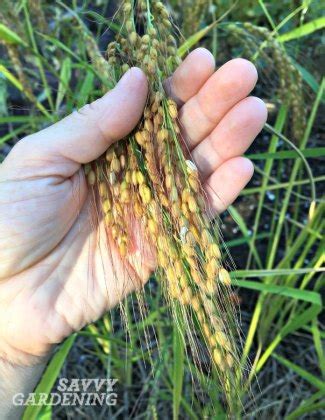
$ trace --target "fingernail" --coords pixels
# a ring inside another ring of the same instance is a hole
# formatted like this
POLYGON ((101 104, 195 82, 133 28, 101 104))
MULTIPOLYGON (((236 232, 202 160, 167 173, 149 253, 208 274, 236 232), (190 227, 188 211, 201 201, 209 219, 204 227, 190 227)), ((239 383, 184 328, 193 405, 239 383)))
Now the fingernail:
POLYGON ((146 79, 145 75, 141 69, 137 67, 132 67, 124 74, 120 80, 119 79, 118 85, 129 85, 130 83, 134 84, 139 82, 144 83, 142 82, 146 79))

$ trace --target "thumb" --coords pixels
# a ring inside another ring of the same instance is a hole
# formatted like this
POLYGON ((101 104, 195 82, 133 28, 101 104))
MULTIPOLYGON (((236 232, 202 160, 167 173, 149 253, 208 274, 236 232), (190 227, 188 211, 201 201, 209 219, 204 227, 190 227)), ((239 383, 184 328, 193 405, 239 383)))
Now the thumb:
POLYGON ((112 143, 128 134, 135 126, 141 117, 147 96, 148 88, 145 74, 138 68, 131 68, 121 79, 114 89, 110 91, 101 98, 71 114, 59 122, 45 129, 23 139, 15 146, 8 158, 13 157, 17 165, 17 160, 28 162, 28 166, 35 166, 39 167, 41 162, 49 164, 58 163, 60 175, 70 176, 79 169, 80 164, 90 162, 103 154, 112 143))

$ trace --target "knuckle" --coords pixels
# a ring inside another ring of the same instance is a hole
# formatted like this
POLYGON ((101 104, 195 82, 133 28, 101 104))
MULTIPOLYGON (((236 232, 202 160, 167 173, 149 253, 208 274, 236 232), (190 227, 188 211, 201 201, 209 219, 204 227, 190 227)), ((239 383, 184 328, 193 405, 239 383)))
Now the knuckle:
POLYGON ((11 150, 9 155, 7 156, 13 156, 18 157, 26 154, 26 153, 29 149, 29 147, 32 141, 32 135, 26 135, 28 136, 24 137, 17 142, 11 150))

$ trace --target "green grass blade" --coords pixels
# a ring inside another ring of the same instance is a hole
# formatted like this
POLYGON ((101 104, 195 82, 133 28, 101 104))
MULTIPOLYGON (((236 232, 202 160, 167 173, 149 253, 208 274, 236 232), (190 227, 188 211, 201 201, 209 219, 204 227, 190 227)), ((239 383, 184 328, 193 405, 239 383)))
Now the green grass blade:
MULTIPOLYGON (((315 78, 307 69, 296 62, 291 58, 295 67, 298 69, 304 80, 310 87, 314 92, 316 95, 319 89, 319 84, 315 78)), ((324 101, 324 98, 321 100, 324 101)))
POLYGON ((53 408, 49 405, 45 406, 42 406, 41 410, 38 416, 37 415, 37 420, 51 420, 53 415, 52 409, 53 408))
MULTIPOLYGON (((11 116, 0 116, 0 124, 15 124, 26 123, 30 123, 31 119, 31 115, 15 115, 11 116)), ((37 115, 33 115, 32 120, 33 122, 41 125, 42 124, 48 122, 48 118, 46 117, 41 116, 37 115)))
POLYGON ((312 171, 308 162, 304 156, 301 152, 299 148, 295 146, 295 144, 288 139, 283 135, 271 126, 270 125, 266 123, 265 128, 274 135, 278 136, 278 137, 289 145, 297 154, 302 160, 305 166, 308 176, 310 180, 311 192, 311 202, 314 203, 316 202, 316 192, 314 180, 313 176, 312 171))
POLYGON ((318 391, 309 398, 301 402, 300 406, 288 415, 285 420, 293 420, 301 418, 303 414, 311 412, 325 407, 325 403, 320 403, 316 401, 323 399, 324 399, 325 393, 324 391, 318 391))
MULTIPOLYGON (((281 212, 277 222, 276 231, 273 239, 269 257, 267 263, 267 269, 272 268, 275 260, 278 247, 283 227, 285 220, 288 207, 293 186, 292 185, 296 178, 301 164, 301 160, 296 160, 292 169, 290 177, 290 184, 286 191, 282 204, 281 212)), ((311 131, 318 109, 323 92, 325 84, 325 78, 323 80, 313 106, 302 141, 300 148, 305 148, 305 147, 310 136, 311 131)))
POLYGON ((58 111, 66 93, 69 88, 69 83, 71 78, 72 72, 72 62, 70 57, 67 57, 63 60, 60 75, 60 81, 58 89, 58 91, 56 99, 56 105, 55 107, 57 111, 58 111))
POLYGON ((319 293, 312 291, 307 291, 285 286, 272 285, 250 281, 244 280, 236 280, 234 285, 241 287, 253 290, 262 291, 266 293, 269 293, 283 296, 298 300, 304 301, 316 305, 320 305, 321 300, 319 293))
MULTIPOLYGON (((265 163, 264 168, 265 175, 263 176, 260 195, 256 212, 253 228, 253 234, 251 244, 252 247, 255 247, 256 236, 258 235, 258 231, 260 223, 263 205, 268 185, 268 179, 271 173, 273 165, 273 159, 270 159, 265 163)), ((281 106, 276 120, 275 127, 280 133, 283 128, 286 120, 287 114, 287 109, 285 106, 281 106)), ((268 150, 269 153, 273 153, 276 151, 278 144, 278 139, 274 134, 271 138, 270 144, 268 150)), ((250 267, 251 261, 252 252, 250 251, 246 264, 246 268, 250 267)), ((246 345, 250 347, 250 333, 248 343, 246 340, 246 345)))
MULTIPOLYGON (((252 188, 246 188, 239 194, 243 196, 254 194, 262 192, 262 187, 254 187, 252 188)), ((281 189, 286 188, 289 186, 289 182, 286 182, 282 183, 278 183, 274 185, 269 185, 268 188, 269 191, 281 189)), ((295 181, 292 185, 295 186, 308 184, 310 181, 308 180, 310 179, 306 180, 295 181)), ((315 183, 320 182, 324 182, 325 180, 325 176, 321 176, 319 177, 315 177, 314 180, 315 183)), ((301 195, 300 196, 306 199, 308 199, 309 198, 301 195)))
POLYGON ((212 30, 216 27, 216 25, 224 19, 231 11, 236 5, 237 2, 233 2, 235 3, 217 20, 211 23, 211 24, 200 30, 188 38, 178 49, 178 53, 179 57, 182 57, 187 53, 203 38, 212 30))
POLYGON ((37 64, 37 65, 43 85, 44 91, 48 100, 49 105, 52 111, 54 111, 54 105, 52 97, 51 89, 46 76, 43 64, 41 59, 35 37, 33 25, 32 24, 30 18, 29 10, 27 4, 23 4, 23 8, 27 30, 27 31, 33 51, 35 54, 34 58, 37 64))
MULTIPOLYGON (((24 89, 21 83, 4 65, 0 64, 0 73, 14 86, 22 93, 24 94, 24 89)), ((38 100, 36 103, 36 107, 50 120, 54 119, 51 115, 38 100)))
POLYGON ((312 322, 311 327, 315 349, 318 357, 320 370, 322 374, 323 379, 325 379, 325 358, 324 349, 321 337, 320 330, 318 326, 318 320, 316 319, 312 322))
POLYGON ((178 57, 182 57, 189 52, 191 48, 192 48, 217 25, 218 21, 216 21, 211 24, 200 30, 194 34, 189 37, 178 49, 178 57))
POLYGON ((302 268, 300 269, 276 269, 254 270, 237 270, 231 273, 234 278, 238 278, 255 277, 260 278, 265 277, 270 278, 268 277, 273 277, 293 275, 299 275, 308 273, 325 272, 325 268, 316 268, 318 269, 310 268, 302 268))
MULTIPOLYGON (((59 349, 53 357, 46 369, 44 374, 35 391, 36 394, 44 393, 49 394, 55 383, 60 373, 62 367, 77 336, 76 334, 73 334, 61 345, 59 349)), ((41 405, 32 405, 27 407, 25 411, 23 416, 23 420, 36 420, 41 411, 42 407, 41 405)))
MULTIPOLYGON (((250 237, 249 230, 244 220, 235 207, 231 206, 227 209, 232 217, 237 224, 243 234, 244 237, 248 238, 250 237)), ((261 269, 263 265, 257 250, 253 243, 252 244, 250 240, 249 239, 248 244, 251 252, 254 256, 257 264, 261 269)))
MULTIPOLYGON (((287 15, 273 30, 270 34, 270 36, 261 43, 258 49, 252 58, 252 62, 256 62, 261 52, 268 46, 269 42, 273 37, 274 35, 278 34, 278 31, 298 14, 304 7, 305 6, 301 5, 287 15)), ((283 50, 285 50, 284 46, 282 46, 283 50)))
POLYGON ((286 42, 303 37, 309 35, 314 32, 323 29, 325 26, 325 17, 321 17, 317 19, 316 19, 290 31, 277 37, 278 41, 283 42, 281 43, 286 42))
POLYGON ((285 358, 273 352, 272 357, 274 358, 285 366, 289 369, 293 371, 312 385, 316 388, 317 388, 323 392, 325 392, 325 382, 321 380, 304 369, 285 358))
POLYGON ((121 26, 111 20, 108 19, 96 12, 90 10, 85 13, 85 15, 90 17, 94 19, 99 23, 105 26, 115 32, 116 34, 120 34, 120 33, 125 35, 125 31, 124 33, 121 29, 121 26))
POLYGON ((14 86, 21 92, 23 92, 23 87, 19 80, 7 69, 4 65, 0 64, 0 73, 14 86))
MULTIPOLYGON (((221 248, 224 249, 230 248, 242 245, 243 244, 249 244, 249 243, 251 240, 251 236, 247 236, 249 237, 244 237, 228 241, 224 242, 226 243, 221 244, 221 248)), ((270 237, 270 233, 265 233, 258 235, 256 238, 256 240, 260 240, 269 238, 270 237)))
MULTIPOLYGON (((244 155, 248 158, 252 160, 256 160, 279 159, 281 160, 286 159, 292 159, 297 157, 297 152, 293 151, 280 151, 271 153, 270 152, 250 154, 251 155, 244 155)), ((317 148, 310 148, 302 150, 300 150, 300 153, 306 158, 320 158, 325 156, 325 147, 319 147, 317 148)))
POLYGON ((5 25, 1 23, 0 24, 0 40, 4 41, 6 43, 14 45, 21 45, 26 46, 25 40, 24 42, 21 37, 5 25))
POLYGON ((94 74, 90 71, 87 71, 86 77, 85 77, 79 92, 77 106, 79 108, 85 105, 89 100, 91 94, 94 88, 94 82, 95 78, 94 74))
POLYGON ((276 28, 276 25, 265 4, 264 4, 263 0, 258 0, 258 2, 262 9, 270 24, 273 30, 276 28))
POLYGON ((294 318, 284 325, 267 348, 259 360, 256 366, 255 370, 252 370, 251 375, 259 372, 265 364, 276 348, 283 339, 288 335, 294 332, 310 322, 318 316, 322 309, 321 300, 319 296, 319 304, 313 304, 307 309, 298 315, 296 314, 294 318))
POLYGON ((8 133, 1 137, 0 138, 0 145, 1 145, 10 140, 14 137, 18 135, 26 130, 26 126, 22 126, 14 130, 12 130, 8 133))
POLYGON ((179 412, 182 395, 183 384, 184 372, 184 344, 180 329, 180 325, 177 324, 180 322, 181 314, 178 315, 178 321, 175 325, 173 329, 173 419, 176 420, 179 418, 179 412))
MULTIPOLYGON (((298 410, 298 409, 293 413, 286 417, 286 420, 301 419, 303 414, 305 414, 324 409, 325 407, 325 402, 319 402, 317 403, 302 407, 298 410)), ((315 419, 317 418, 315 417, 307 417, 311 419, 315 419)), ((318 417, 317 417, 318 420, 320 418, 318 417)))

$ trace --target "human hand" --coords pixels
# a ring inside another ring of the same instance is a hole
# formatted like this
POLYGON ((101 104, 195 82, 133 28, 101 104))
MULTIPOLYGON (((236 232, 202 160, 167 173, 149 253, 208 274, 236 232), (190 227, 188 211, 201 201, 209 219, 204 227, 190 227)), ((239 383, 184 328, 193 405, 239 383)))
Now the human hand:
MULTIPOLYGON (((141 256, 137 248, 128 263, 128 277, 123 275, 126 262, 119 257, 117 250, 111 242, 111 258, 105 258, 106 239, 91 223, 91 199, 81 165, 97 158, 114 142, 128 134, 141 117, 147 94, 147 84, 144 74, 138 69, 132 69, 122 79, 117 87, 100 99, 76 112, 54 125, 21 140, 13 149, 0 168, 0 357, 15 364, 29 366, 43 359, 54 344, 98 318, 127 294, 147 280, 155 264, 153 260, 139 272, 134 263, 141 256), (113 266, 118 275, 113 275, 113 266)), ((191 53, 166 84, 167 91, 180 105, 180 121, 184 137, 188 143, 210 201, 216 212, 222 211, 236 198, 253 174, 253 165, 248 159, 241 157, 266 122, 266 107, 260 99, 247 96, 256 84, 257 74, 253 65, 244 59, 231 60, 215 72, 215 63, 208 50, 198 49, 191 53)))

